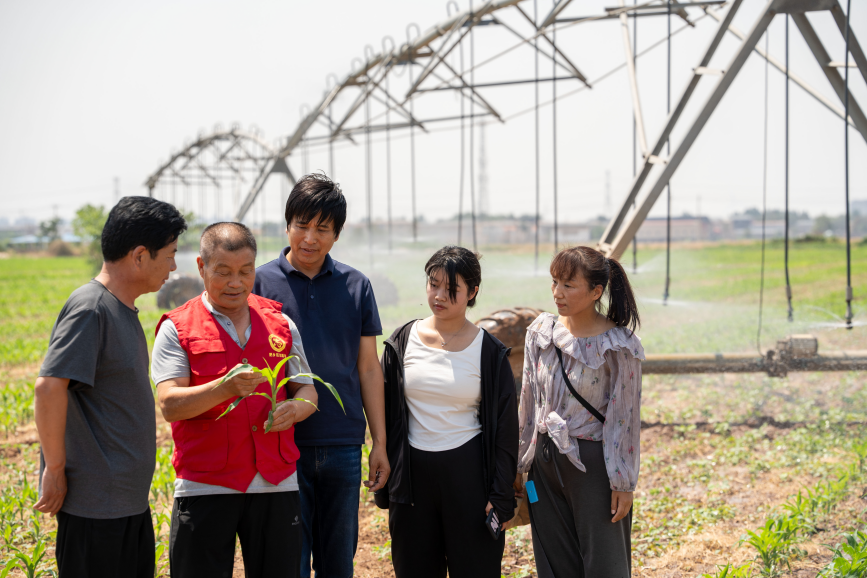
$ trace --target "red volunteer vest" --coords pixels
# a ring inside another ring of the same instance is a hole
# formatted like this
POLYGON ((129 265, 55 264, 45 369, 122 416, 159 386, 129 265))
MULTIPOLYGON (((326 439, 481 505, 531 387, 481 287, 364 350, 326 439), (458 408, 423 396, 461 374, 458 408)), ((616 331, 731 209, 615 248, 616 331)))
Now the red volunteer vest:
MULTIPOLYGON (((178 478, 227 487, 245 492, 258 471, 269 482, 276 485, 293 474, 300 454, 294 442, 294 426, 286 431, 265 433, 264 427, 271 405, 265 397, 251 395, 226 416, 216 419, 236 398, 231 398, 196 417, 171 423, 175 447, 172 462, 178 478)), ((290 354, 292 344, 291 329, 281 314, 281 303, 250 294, 247 300, 250 310, 252 329, 245 348, 241 349, 205 307, 200 296, 161 317, 157 330, 166 318, 171 319, 177 329, 181 346, 187 354, 191 370, 190 385, 200 385, 218 379, 239 363, 248 363, 259 368, 272 367, 290 354)), ((256 390, 270 394, 270 385, 265 381, 256 390)), ((281 388, 277 398, 286 399, 285 388, 281 388)), ((286 364, 281 370, 279 380, 286 376, 286 364)))

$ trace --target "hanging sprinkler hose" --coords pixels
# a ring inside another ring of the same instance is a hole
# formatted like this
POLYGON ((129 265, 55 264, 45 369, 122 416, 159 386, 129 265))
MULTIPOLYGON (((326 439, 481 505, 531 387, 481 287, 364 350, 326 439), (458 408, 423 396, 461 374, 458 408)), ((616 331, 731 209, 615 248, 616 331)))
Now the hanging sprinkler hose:
POLYGON ((853 329, 853 314, 852 309, 853 291, 851 285, 848 285, 846 291, 846 318, 845 316, 846 324, 846 329, 851 330, 853 329))
MULTIPOLYGON (((846 329, 853 330, 853 317, 851 303, 853 299, 853 293, 851 279, 851 244, 849 186, 849 153, 848 122, 844 122, 844 153, 845 177, 846 225, 846 264, 847 268, 846 307, 846 329)), ((845 56, 844 81, 845 107, 844 118, 849 119, 849 92, 848 88, 849 70, 848 62, 850 51, 850 26, 851 0, 848 0, 846 12, 845 56)))

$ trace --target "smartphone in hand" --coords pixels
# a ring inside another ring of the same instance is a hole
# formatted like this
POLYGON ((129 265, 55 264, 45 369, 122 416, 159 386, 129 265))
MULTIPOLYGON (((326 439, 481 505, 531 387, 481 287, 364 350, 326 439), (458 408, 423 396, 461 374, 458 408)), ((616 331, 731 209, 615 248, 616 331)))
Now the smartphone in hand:
POLYGON ((487 528, 491 535, 494 540, 498 539, 501 532, 501 526, 498 517, 494 508, 492 508, 488 514, 485 523, 487 528))

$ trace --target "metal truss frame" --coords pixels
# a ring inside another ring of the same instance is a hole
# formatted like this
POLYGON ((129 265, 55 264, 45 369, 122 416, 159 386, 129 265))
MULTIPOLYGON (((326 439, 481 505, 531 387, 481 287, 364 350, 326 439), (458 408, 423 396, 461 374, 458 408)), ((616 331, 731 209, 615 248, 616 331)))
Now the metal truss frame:
MULTIPOLYGON (((757 49, 757 43, 776 15, 789 13, 841 101, 846 97, 842 77, 806 17, 806 12, 829 10, 839 25, 843 12, 837 0, 769 0, 747 35, 741 35, 732 28, 731 22, 743 0, 735 0, 724 17, 718 18, 720 25, 694 72, 676 107, 672 110, 661 133, 649 154, 645 154, 643 169, 635 178, 630 189, 619 210, 609 223, 598 244, 599 248, 609 257, 621 258, 652 208, 752 52, 757 49), (710 74, 720 75, 716 85, 689 126, 685 135, 669 158, 664 159, 659 156, 701 78, 710 74), (708 68, 711 59, 726 32, 734 32, 742 41, 725 70, 715 71, 708 68), (646 195, 638 201, 637 197, 656 163, 664 166, 652 183, 646 195)), ((867 119, 850 91, 848 96, 850 115, 849 120, 862 135, 867 140, 867 119)), ((863 53, 850 30, 850 46, 858 46, 859 58, 863 60, 863 53)), ((814 96, 819 95, 801 81, 797 83, 814 96)), ((842 111, 822 102, 842 118, 842 111)), ((862 75, 867 74, 867 67, 862 68, 856 59, 862 75)), ((763 54, 778 69, 781 65, 772 61, 769 55, 763 54)))
MULTIPOLYGON (((357 144, 354 135, 393 130, 428 131, 427 124, 483 117, 503 122, 507 121, 479 90, 520 84, 577 80, 587 88, 593 87, 575 63, 551 38, 552 31, 589 21, 619 19, 638 142, 643 161, 617 213, 611 219, 597 246, 608 255, 620 258, 753 50, 777 69, 786 73, 785 66, 756 44, 776 14, 790 14, 840 100, 846 98, 839 67, 847 65, 832 61, 804 13, 811 11, 829 10, 842 33, 847 23, 838 0, 767 0, 762 12, 746 35, 731 24, 744 0, 673 0, 670 9, 664 0, 646 0, 630 6, 619 0, 619 6, 606 8, 604 14, 581 17, 562 17, 572 0, 559 0, 538 25, 519 5, 523 0, 486 0, 481 6, 452 13, 450 2, 449 17, 423 32, 415 24, 407 28, 407 41, 400 45, 384 40, 380 53, 367 46, 363 59, 355 59, 350 72, 340 80, 335 75, 317 106, 309 107, 293 133, 282 139, 279 146, 272 146, 255 134, 234 129, 201 136, 158 168, 145 182, 151 193, 165 180, 189 186, 205 181, 218 188, 227 175, 255 175, 233 218, 244 220, 271 174, 282 173, 293 185, 295 180, 286 159, 301 148, 344 140, 357 144), (687 9, 699 9, 720 23, 657 139, 648 143, 628 26, 628 19, 673 14, 694 26, 687 9), (472 72, 524 45, 534 50, 554 64, 555 72, 550 78, 519 79, 474 83, 468 80, 472 72), (458 71, 446 59, 479 26, 499 27, 518 39, 517 43, 487 59, 458 71), (476 112, 460 116, 421 117, 413 112, 415 100, 427 94, 458 90, 476 112), (684 139, 673 148, 670 158, 662 158, 662 152, 702 77, 717 76, 717 83, 688 127, 684 139), (741 44, 723 71, 710 68, 711 61, 725 34, 735 35, 741 44), (388 76, 410 68, 409 90, 400 96, 388 88, 388 76), (209 165, 202 161, 202 151, 213 150, 216 142, 229 142, 228 150, 209 165), (358 90, 346 111, 335 116, 335 99, 351 90, 358 90), (506 22, 502 14, 512 9, 523 26, 529 23, 531 32, 525 34, 506 22), (386 110, 359 123, 355 119, 372 101, 386 110), (253 143, 265 152, 259 157, 242 152, 253 143), (325 135, 312 134, 314 127, 325 128, 325 135), (716 10, 723 4, 731 4, 726 12, 716 10), (647 187, 647 193, 639 200, 639 193, 647 187), (421 68, 416 77, 412 72, 415 66, 421 68), (418 33, 410 38, 412 26, 418 33)), ((842 109, 789 70, 789 78, 839 118, 845 117, 842 109)), ((867 118, 850 92, 850 114, 847 121, 867 139, 867 118)), ((867 81, 867 57, 854 35, 850 33, 850 53, 861 74, 867 81)))

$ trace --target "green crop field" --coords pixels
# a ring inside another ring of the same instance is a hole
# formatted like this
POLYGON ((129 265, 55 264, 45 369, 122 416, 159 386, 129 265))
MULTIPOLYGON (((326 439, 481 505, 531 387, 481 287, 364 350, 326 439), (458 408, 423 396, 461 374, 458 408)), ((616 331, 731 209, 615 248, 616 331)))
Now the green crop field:
MULTIPOLYGON (((633 539, 635 576, 865 576, 867 550, 867 391, 862 373, 795 373, 784 379, 755 375, 648 376, 644 380, 641 476, 635 504, 633 539)), ((93 272, 82 258, 8 258, 0 260, 0 437, 0 577, 49 575, 53 568, 54 521, 33 510, 38 480, 38 441, 33 422, 33 386, 55 317, 71 291, 87 281, 93 272)), ((662 306, 665 256, 658 248, 641 249, 638 272, 630 275, 640 301, 643 324, 640 333, 648 353, 755 351, 761 247, 755 243, 675 247, 671 256, 671 299, 662 306)), ((867 284, 867 246, 857 244, 852 253, 857 328, 851 331, 840 328, 845 286, 844 247, 837 242, 793 244, 790 258, 796 322, 787 323, 781 245, 771 242, 766 250, 765 305, 762 348, 772 348, 776 340, 792 333, 815 333, 822 349, 867 349, 864 297, 867 284)), ((532 247, 488 247, 483 249, 483 286, 473 318, 497 309, 522 305, 550 309, 549 281, 546 271, 551 248, 545 247, 536 271, 532 247)), ((345 238, 335 248, 336 257, 364 271, 387 277, 397 291, 397 303, 380 306, 385 334, 410 318, 426 316, 423 267, 434 246, 397 247, 392 254, 378 253, 371 257, 345 238)), ((376 509, 365 492, 360 513, 361 531, 356 567, 357 576, 392 576, 386 513, 376 509)), ((158 575, 167 575, 167 538, 174 474, 169 460, 171 447, 168 425, 158 419, 160 450, 150 498, 158 537, 158 575)), ((509 531, 502 574, 514 578, 535 575, 528 527, 509 531)), ((140 318, 151 343, 159 314, 153 294, 139 299, 140 318)), ((261 244, 269 249, 259 262, 271 259, 280 243, 276 239, 261 244)))

